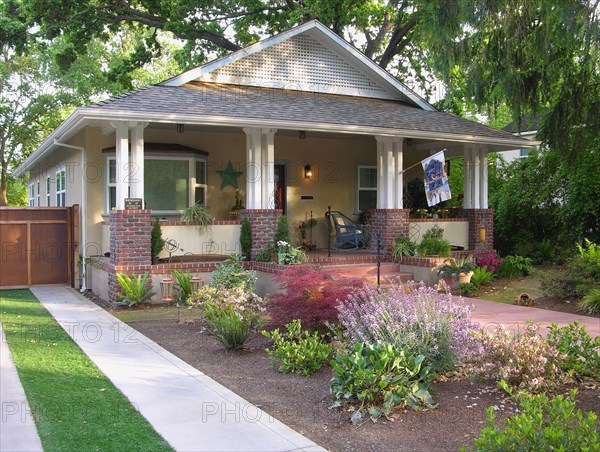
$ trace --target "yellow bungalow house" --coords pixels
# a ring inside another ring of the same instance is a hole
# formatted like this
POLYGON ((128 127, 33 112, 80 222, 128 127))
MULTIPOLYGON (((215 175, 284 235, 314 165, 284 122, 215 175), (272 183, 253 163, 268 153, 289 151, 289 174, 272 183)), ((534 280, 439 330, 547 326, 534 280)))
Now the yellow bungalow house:
MULTIPOLYGON (((151 265, 149 254, 149 217, 163 218, 163 236, 179 246, 175 253, 224 255, 239 251, 240 220, 230 218, 237 186, 245 193, 245 209, 241 214, 249 218, 253 234, 253 258, 272 241, 276 220, 283 213, 288 215, 291 231, 311 213, 318 220, 313 236, 319 248, 327 247, 328 233, 324 218, 327 205, 350 216, 371 211, 370 232, 381 237, 384 252, 388 253, 391 240, 400 233, 419 235, 427 223, 416 229, 403 202, 407 181, 422 170, 402 171, 443 148, 448 156, 464 156, 464 208, 456 218, 443 223, 451 241, 469 251, 492 250, 493 213, 488 208, 487 153, 536 145, 532 141, 439 111, 318 21, 311 21, 155 85, 127 93, 74 111, 16 171, 16 176, 29 172, 38 206, 80 205, 80 248, 84 257, 105 256, 102 271, 94 270, 93 290, 106 298, 114 298, 115 271, 149 272, 158 275, 170 272, 168 264, 151 265), (204 236, 178 220, 181 210, 197 202, 206 203, 216 221, 204 236), (125 210, 125 198, 142 198, 143 210, 125 210)), ((211 262, 186 263, 192 271, 209 272, 211 262)), ((270 272, 267 263, 254 268, 270 272)))

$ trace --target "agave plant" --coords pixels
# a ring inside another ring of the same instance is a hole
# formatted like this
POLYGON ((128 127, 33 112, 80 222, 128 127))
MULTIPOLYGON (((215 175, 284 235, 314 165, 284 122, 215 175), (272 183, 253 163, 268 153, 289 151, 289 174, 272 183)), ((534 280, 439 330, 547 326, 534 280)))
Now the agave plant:
POLYGON ((127 303, 130 307, 149 300, 154 294, 155 294, 151 285, 148 285, 149 274, 147 272, 143 274, 131 277, 122 273, 118 273, 116 277, 121 289, 118 295, 123 301, 127 303))

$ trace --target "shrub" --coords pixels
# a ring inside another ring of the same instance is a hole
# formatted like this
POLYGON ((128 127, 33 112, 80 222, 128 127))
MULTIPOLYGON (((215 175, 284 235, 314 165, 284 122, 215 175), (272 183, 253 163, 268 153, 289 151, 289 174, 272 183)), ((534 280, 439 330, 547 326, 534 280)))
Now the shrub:
POLYGON ((298 318, 304 327, 311 330, 323 328, 326 323, 337 321, 337 312, 336 307, 341 299, 345 299, 355 286, 361 284, 360 280, 353 278, 346 278, 334 279, 330 273, 309 267, 297 267, 293 266, 285 269, 283 273, 276 277, 276 281, 281 285, 284 291, 273 295, 268 306, 268 311, 274 327, 280 327, 298 318))
POLYGON ((241 252, 244 257, 248 259, 250 258, 252 242, 251 235, 251 231, 250 222, 248 218, 244 217, 242 221, 240 233, 240 240, 241 252))
POLYGON ((200 308, 204 316, 211 327, 213 336, 227 349, 235 350, 240 348, 244 345, 251 333, 255 331, 262 323, 262 314, 264 310, 264 301, 255 294, 247 291, 242 287, 227 288, 223 286, 215 287, 205 285, 191 297, 191 304, 200 308))
POLYGON ((184 273, 183 271, 176 269, 172 272, 173 277, 177 282, 179 290, 179 297, 178 302, 185 304, 189 304, 189 297, 191 296, 192 286, 191 282, 192 276, 189 271, 184 273))
POLYGON ((298 372, 305 376, 310 376, 322 367, 329 359, 333 351, 333 346, 325 342, 323 336, 317 332, 311 333, 301 330, 301 321, 295 320, 286 325, 287 332, 282 335, 278 328, 271 332, 263 331, 262 334, 273 341, 273 345, 265 350, 273 363, 278 360, 282 363, 279 367, 279 371, 285 373, 293 372, 298 372))
POLYGON ((338 319, 345 329, 344 334, 354 343, 364 343, 368 345, 378 342, 394 345, 398 349, 408 349, 415 354, 424 355, 429 365, 435 371, 452 370, 460 359, 477 351, 472 347, 477 345, 472 339, 470 333, 476 329, 476 325, 470 319, 470 309, 464 303, 454 300, 450 294, 442 294, 422 284, 410 286, 410 293, 405 293, 402 287, 393 287, 385 291, 366 285, 355 291, 338 306, 338 319))
POLYGON ((580 409, 576 410, 576 389, 572 389, 567 397, 560 395, 551 399, 544 394, 520 398, 520 413, 506 419, 504 428, 495 427, 495 416, 493 408, 488 408, 487 426, 481 431, 481 435, 474 442, 475 450, 496 451, 514 451, 533 450, 537 451, 564 450, 578 450, 595 451, 600 450, 600 427, 597 422, 597 416, 591 411, 584 414, 580 409))
POLYGON ((252 292, 254 289, 256 281, 256 273, 252 270, 245 270, 241 262, 241 255, 233 254, 216 267, 210 279, 210 285, 213 287, 222 287, 226 289, 242 288, 247 292, 252 292))
POLYGON ((148 284, 149 275, 146 271, 144 274, 131 277, 121 273, 116 274, 116 277, 121 289, 118 295, 120 298, 130 306, 133 306, 149 300, 154 294, 151 284, 148 284))
POLYGON ((580 309, 590 314, 600 313, 600 288, 595 288, 586 294, 582 299, 579 305, 580 309))
POLYGON ((374 420, 382 415, 388 416, 394 409, 408 405, 414 409, 427 408, 435 408, 428 386, 431 380, 429 369, 423 365, 424 355, 412 355, 406 350, 397 349, 390 344, 376 342, 369 345, 357 342, 350 351, 340 350, 332 363, 334 376, 331 381, 331 392, 334 399, 334 407, 338 407, 345 403, 357 406, 358 416, 353 415, 353 421, 361 423, 363 411, 367 411, 374 420))
POLYGON ((471 277, 471 283, 479 287, 479 286, 483 285, 488 284, 494 279, 494 273, 488 270, 487 266, 482 266, 484 267, 479 267, 473 270, 473 273, 471 277))
POLYGON ((550 296, 555 296, 564 299, 578 299, 583 297, 598 287, 598 281, 600 281, 600 245, 594 243, 586 239, 583 246, 577 244, 577 254, 569 259, 567 261, 563 271, 555 275, 542 280, 542 288, 545 295, 550 296))
POLYGON ((417 254, 420 256, 434 256, 449 257, 451 254, 451 247, 450 243, 446 240, 442 238, 432 237, 423 238, 421 242, 417 245, 417 254))
POLYGON ((273 246, 276 247, 278 242, 285 242, 290 243, 290 238, 288 225, 287 220, 287 215, 283 215, 278 218, 278 220, 274 237, 274 241, 273 246))
POLYGON ((272 253, 274 252, 274 248, 270 247, 268 247, 262 251, 256 256, 254 260, 257 262, 271 262, 272 258, 272 253))
POLYGON ((509 387, 533 393, 556 389, 567 381, 567 376, 559 366, 560 360, 565 358, 564 354, 537 334, 538 326, 529 322, 524 333, 512 335, 500 324, 492 334, 482 330, 475 334, 475 338, 481 342, 483 352, 471 363, 470 372, 478 378, 497 382, 504 380, 509 387))
POLYGON ((162 237, 162 233, 160 221, 158 217, 155 220, 151 233, 151 257, 157 257, 164 248, 165 241, 162 237))
POLYGON ((436 238, 443 239, 444 229, 437 225, 434 225, 431 229, 427 230, 423 235, 423 239, 430 238, 436 238))
POLYGON ((525 257, 519 256, 506 256, 503 262, 498 271, 499 277, 512 278, 529 275, 533 269, 531 259, 525 257))
POLYGON ((416 253, 416 244, 412 241, 408 237, 400 235, 394 239, 391 252, 392 256, 394 260, 401 258, 404 256, 414 256, 416 253))
POLYGON ((483 257, 478 259, 478 265, 481 267, 487 267, 488 272, 496 273, 504 261, 503 259, 497 257, 495 252, 487 254, 483 257))
POLYGON ((468 296, 477 291, 478 290, 478 286, 470 282, 468 283, 461 283, 459 284, 459 288, 461 292, 462 295, 468 296))
POLYGON ((564 355, 564 359, 558 363, 564 372, 573 372, 575 377, 580 380, 588 378, 594 380, 600 380, 600 337, 592 338, 581 324, 577 321, 561 328, 554 323, 549 326, 549 332, 546 339, 548 343, 564 355))

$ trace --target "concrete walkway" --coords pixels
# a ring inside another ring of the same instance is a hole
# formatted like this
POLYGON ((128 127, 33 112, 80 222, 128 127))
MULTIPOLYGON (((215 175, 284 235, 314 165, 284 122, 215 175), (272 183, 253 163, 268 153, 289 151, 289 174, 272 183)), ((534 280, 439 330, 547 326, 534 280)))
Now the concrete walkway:
POLYGON ((586 327, 587 332, 593 337, 600 336, 600 318, 576 314, 571 314, 532 307, 527 307, 464 297, 465 303, 475 305, 472 315, 473 320, 479 322, 484 328, 501 324, 514 332, 523 332, 526 324, 528 320, 532 320, 540 325, 539 333, 545 336, 548 331, 546 327, 553 323, 563 326, 579 320, 582 325, 586 327))
POLYGON ((0 349, 0 404, 1 408, 0 431, 0 452, 16 452, 21 451, 26 452, 42 451, 42 447, 25 393, 19 379, 4 333, 1 322, 0 325, 0 334, 1 338, 0 349))
POLYGON ((69 288, 59 287, 44 287, 30 289, 63 328, 101 370, 176 451, 323 451, 321 447, 280 422, 162 348, 152 341, 69 288))

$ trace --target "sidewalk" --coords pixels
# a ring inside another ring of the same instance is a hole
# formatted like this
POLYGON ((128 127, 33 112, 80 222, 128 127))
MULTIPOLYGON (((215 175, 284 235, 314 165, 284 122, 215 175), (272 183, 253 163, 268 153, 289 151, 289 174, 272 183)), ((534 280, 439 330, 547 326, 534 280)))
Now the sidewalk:
POLYGON ((20 382, 4 333, 1 322, 0 325, 0 404, 1 408, 0 431, 0 452, 33 452, 42 451, 42 447, 23 388, 20 382))
POLYGON ((162 348, 155 343, 83 297, 72 289, 63 287, 44 287, 30 289, 56 320, 99 368, 176 451, 320 451, 324 449, 280 422, 162 348))
POLYGON ((507 329, 517 332, 523 332, 527 321, 531 320, 540 325, 539 333, 545 336, 548 331, 546 327, 553 323, 563 326, 579 320, 582 325, 586 327, 587 332, 593 337, 600 336, 600 318, 593 317, 582 315, 578 315, 531 307, 519 306, 515 305, 470 298, 463 298, 467 304, 473 304, 475 307, 472 313, 472 319, 478 322, 483 326, 503 324, 507 329))

